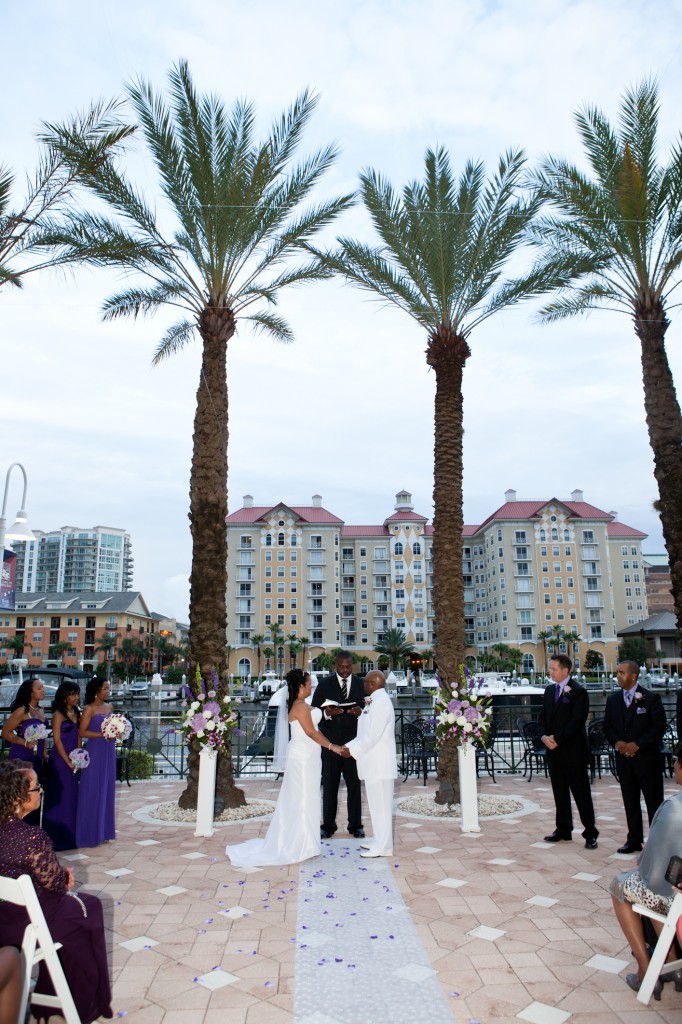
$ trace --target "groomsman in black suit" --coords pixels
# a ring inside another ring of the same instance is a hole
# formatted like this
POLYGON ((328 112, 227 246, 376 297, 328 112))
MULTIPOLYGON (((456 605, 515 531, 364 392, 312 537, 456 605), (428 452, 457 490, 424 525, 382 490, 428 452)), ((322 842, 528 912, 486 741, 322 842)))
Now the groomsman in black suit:
MULTIPOLYGON (((338 705, 353 704, 347 708, 333 706, 323 707, 323 717, 317 727, 333 745, 343 746, 357 737, 357 720, 364 707, 365 690, 362 680, 352 673, 352 658, 347 652, 338 652, 336 659, 336 671, 322 679, 314 690, 312 705, 321 708, 326 700, 335 701, 338 705)), ((353 757, 337 757, 323 747, 322 758, 323 818, 321 829, 321 838, 330 838, 337 830, 336 818, 339 786, 342 773, 347 787, 348 830, 355 838, 365 838, 365 833, 362 824, 361 784, 357 772, 357 763, 353 757)))
POLYGON ((585 848, 596 850, 598 833, 591 793, 589 774, 590 751, 585 726, 589 710, 588 692, 570 675, 572 660, 564 654, 556 654, 550 658, 549 674, 553 681, 545 690, 539 723, 543 734, 541 738, 547 749, 547 763, 556 807, 555 832, 543 838, 546 843, 572 839, 573 822, 571 804, 572 793, 584 830, 585 848))
POLYGON ((617 667, 617 679, 620 690, 610 694, 606 701, 604 731, 607 738, 616 750, 616 764, 626 816, 628 830, 626 842, 617 852, 627 854, 641 851, 643 844, 643 825, 641 807, 641 795, 646 803, 649 825, 664 797, 663 776, 660 750, 667 723, 661 697, 638 685, 639 666, 633 661, 623 661, 617 667))

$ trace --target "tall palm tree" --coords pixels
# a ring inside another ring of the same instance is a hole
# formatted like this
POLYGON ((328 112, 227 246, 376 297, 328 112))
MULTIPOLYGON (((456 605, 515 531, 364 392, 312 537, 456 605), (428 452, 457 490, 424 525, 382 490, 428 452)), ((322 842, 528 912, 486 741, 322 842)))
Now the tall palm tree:
POLYGON ((538 640, 542 642, 544 659, 544 671, 547 672, 548 666, 548 656, 547 641, 551 639, 553 635, 552 628, 544 630, 538 632, 538 640))
MULTIPOLYGON (((238 101, 228 113, 219 96, 197 94, 186 62, 180 62, 169 72, 170 98, 168 102, 141 79, 129 85, 128 92, 143 138, 157 168, 165 208, 158 215, 112 161, 105 161, 97 173, 82 174, 82 180, 112 213, 81 215, 70 233, 52 238, 66 254, 94 263, 114 265, 138 275, 139 282, 110 297, 104 305, 104 319, 153 313, 166 305, 180 310, 180 319, 166 331, 153 357, 156 364, 175 354, 197 337, 203 349, 194 426, 189 515, 193 545, 190 580, 189 679, 194 687, 196 666, 206 678, 215 667, 223 693, 229 682, 226 659, 226 558, 228 399, 226 366, 227 348, 240 322, 248 321, 280 341, 290 341, 293 333, 285 320, 274 312, 280 292, 289 286, 324 279, 330 272, 303 247, 353 200, 349 195, 303 206, 320 179, 335 159, 336 149, 330 145, 295 163, 294 156, 317 100, 305 91, 273 126, 263 141, 256 140, 254 107, 238 101)), ((235 787, 229 751, 219 759, 217 794, 227 807, 244 803, 244 793, 235 787)), ((197 805, 198 752, 190 751, 188 787, 179 799, 183 808, 197 805)))
POLYGON ((302 654, 302 669, 306 672, 306 659, 308 650, 310 643, 309 637, 305 636, 300 636, 299 641, 301 646, 302 654))
POLYGON ((34 178, 28 181, 26 192, 15 208, 11 207, 14 176, 7 167, 0 166, 0 286, 7 284, 22 287, 24 278, 31 273, 77 260, 77 256, 53 248, 50 239, 53 231, 63 229, 71 217, 74 190, 83 171, 93 171, 133 133, 134 127, 122 124, 118 117, 118 104, 98 102, 91 105, 88 110, 61 124, 45 125, 41 134, 42 154, 34 178), (78 149, 77 156, 64 151, 67 144, 78 149))
POLYGON ((264 642, 264 635, 260 634, 253 634, 250 639, 251 645, 256 648, 257 654, 257 675, 260 680, 261 673, 262 645, 264 642))
MULTIPOLYGON (((361 196, 381 242, 374 246, 346 238, 339 239, 340 248, 328 257, 329 265, 355 283, 406 312, 426 333, 426 362, 435 371, 433 593, 436 638, 435 655, 445 689, 456 683, 466 654, 462 568, 463 509, 462 504, 463 369, 470 354, 469 339, 474 328, 491 315, 539 289, 545 282, 501 280, 505 265, 518 248, 537 207, 535 199, 518 195, 525 160, 521 151, 509 152, 500 159, 497 172, 487 180, 483 163, 469 161, 456 182, 446 149, 426 152, 424 180, 408 183, 398 195, 389 181, 370 168, 361 174, 361 196)), ((456 773, 455 745, 446 743, 439 758, 439 778, 452 786, 456 773)), ((446 799, 446 788, 435 799, 446 799)))
POLYGON ((415 649, 414 644, 408 641, 405 633, 402 629, 394 628, 389 628, 384 632, 382 640, 376 642, 375 647, 376 652, 389 658, 391 669, 396 669, 406 656, 412 653, 415 649))
POLYGON ((657 161, 657 144, 659 109, 657 82, 646 80, 623 94, 618 124, 614 128, 600 110, 591 106, 578 111, 575 119, 591 172, 586 173, 562 157, 547 157, 536 177, 544 199, 555 208, 536 223, 535 240, 541 248, 538 271, 555 275, 562 288, 540 313, 546 323, 605 307, 631 316, 640 346, 646 419, 660 499, 659 510, 669 559, 678 630, 682 628, 682 416, 665 347, 672 292, 679 285, 682 260, 682 146, 678 138, 665 165, 657 161))

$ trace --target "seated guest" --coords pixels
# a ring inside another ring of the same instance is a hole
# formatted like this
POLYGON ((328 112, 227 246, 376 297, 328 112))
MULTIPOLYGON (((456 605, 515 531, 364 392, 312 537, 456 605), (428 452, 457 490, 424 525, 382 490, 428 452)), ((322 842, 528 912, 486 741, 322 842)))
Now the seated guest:
MULTIPOLYGON (((624 935, 637 962, 638 973, 627 974, 626 982, 634 991, 638 991, 650 961, 641 916, 635 912, 632 905, 638 903, 661 914, 667 914, 677 891, 664 878, 671 856, 682 854, 682 792, 662 803, 651 822, 648 839, 635 869, 621 873, 614 878, 610 887, 615 912, 624 935)), ((675 752, 675 781, 682 786, 682 744, 675 752)), ((678 970, 662 980, 674 980, 676 991, 682 991, 682 970, 678 970)), ((654 989, 654 998, 660 1001, 663 981, 659 978, 654 989)), ((672 947, 667 959, 674 960, 676 956, 672 947)))
MULTIPOLYGON (((54 940, 63 944, 58 954, 82 1024, 91 1024, 101 1016, 112 1018, 110 981, 107 962, 102 905, 96 895, 72 893, 74 882, 72 869, 61 867, 48 836, 41 828, 27 824, 23 819, 39 805, 41 788, 31 766, 15 760, 0 766, 0 874, 13 879, 25 874, 31 877, 49 929, 54 940)), ((0 944, 20 947, 28 918, 24 907, 5 903, 0 914, 0 944)), ((54 991, 45 963, 40 963, 37 991, 50 995, 54 991)), ((58 1009, 36 1004, 31 1008, 35 1018, 48 1020, 59 1013, 58 1009)))
POLYGON ((22 958, 18 950, 12 947, 1 947, 0 952, 0 1022, 7 1022, 12 1024, 19 1019, 22 989, 22 958))

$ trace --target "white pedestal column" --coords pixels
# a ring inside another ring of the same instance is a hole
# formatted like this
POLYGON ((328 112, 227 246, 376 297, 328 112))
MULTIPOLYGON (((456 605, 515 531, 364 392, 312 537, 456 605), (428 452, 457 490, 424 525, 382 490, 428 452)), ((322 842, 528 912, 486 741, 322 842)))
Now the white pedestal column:
POLYGON ((478 813, 476 763, 475 747, 471 744, 466 743, 458 747, 460 801, 461 807, 461 831, 466 832, 480 832, 478 813))
POLYGON ((200 763, 197 808, 197 816, 195 836, 212 836, 214 832, 214 810, 217 758, 216 751, 208 747, 202 747, 199 756, 200 763))

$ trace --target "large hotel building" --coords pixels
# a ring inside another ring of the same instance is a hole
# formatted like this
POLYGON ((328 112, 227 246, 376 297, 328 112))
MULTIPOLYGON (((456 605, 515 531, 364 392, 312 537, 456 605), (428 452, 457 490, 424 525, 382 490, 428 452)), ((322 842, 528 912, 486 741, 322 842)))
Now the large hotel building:
MULTIPOLYGON (((285 637, 307 638, 311 662, 324 651, 343 646, 358 655, 365 670, 377 662, 376 644, 390 627, 403 630, 418 652, 432 649, 435 642, 432 596, 432 528, 426 517, 415 512, 408 491, 397 493, 393 512, 379 525, 349 525, 323 507, 319 494, 306 506, 255 506, 250 495, 243 498, 243 507, 228 516, 228 643, 232 648, 231 665, 242 675, 257 671, 256 651, 250 637, 262 634, 265 646, 272 642, 274 625, 285 637)), ((641 546, 646 534, 617 521, 616 513, 603 511, 585 502, 581 491, 572 492, 570 500, 518 501, 514 490, 508 490, 503 504, 480 525, 464 527, 463 560, 467 654, 481 655, 499 642, 520 648, 525 671, 545 669, 542 633, 557 625, 582 637, 571 652, 579 665, 589 647, 601 653, 609 669, 617 664, 617 630, 645 619, 648 615, 641 546)), ((276 653, 275 663, 286 664, 283 650, 276 653)))

